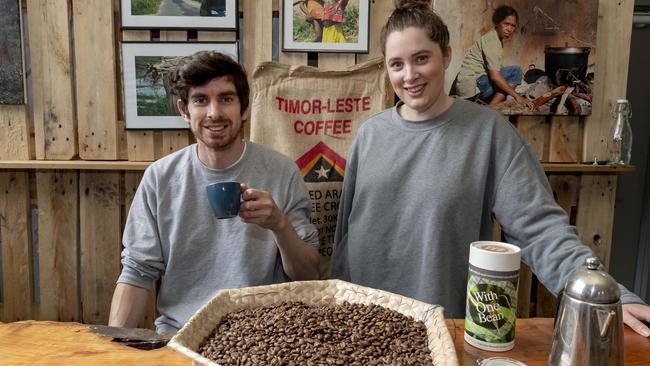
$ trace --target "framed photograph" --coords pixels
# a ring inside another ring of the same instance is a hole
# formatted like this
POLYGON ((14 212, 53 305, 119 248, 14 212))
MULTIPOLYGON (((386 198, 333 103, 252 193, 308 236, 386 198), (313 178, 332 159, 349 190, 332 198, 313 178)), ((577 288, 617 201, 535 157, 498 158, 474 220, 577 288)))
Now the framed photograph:
POLYGON ((283 0, 283 13, 282 25, 283 51, 292 52, 329 52, 368 53, 369 35, 369 14, 370 0, 283 0))
POLYGON ((237 43, 174 43, 170 42, 158 43, 126 42, 122 44, 122 70, 123 76, 125 120, 126 129, 185 129, 189 126, 178 114, 176 103, 178 97, 170 93, 170 87, 167 83, 167 76, 176 66, 180 58, 204 50, 214 50, 231 56, 234 60, 238 60, 238 50, 237 43))
POLYGON ((0 104, 19 105, 25 103, 25 93, 23 73, 22 48, 21 20, 20 0, 0 0, 0 7, 4 10, 0 14, 0 29, 5 36, 0 37, 0 104))
POLYGON ((122 28, 158 28, 185 29, 189 28, 231 30, 237 30, 238 11, 237 0, 121 0, 121 12, 122 28))
POLYGON ((596 30, 598 19, 598 1, 588 0, 576 0, 569 3, 552 0, 512 0, 503 5, 477 0, 449 0, 436 2, 435 9, 446 22, 450 32, 452 59, 445 75, 445 85, 450 94, 479 103, 487 104, 506 115, 590 115, 592 110, 592 93, 596 69, 596 30), (487 69, 498 71, 511 90, 505 90, 495 85, 495 74, 488 75, 487 69), (577 18, 571 14, 581 14, 577 18))

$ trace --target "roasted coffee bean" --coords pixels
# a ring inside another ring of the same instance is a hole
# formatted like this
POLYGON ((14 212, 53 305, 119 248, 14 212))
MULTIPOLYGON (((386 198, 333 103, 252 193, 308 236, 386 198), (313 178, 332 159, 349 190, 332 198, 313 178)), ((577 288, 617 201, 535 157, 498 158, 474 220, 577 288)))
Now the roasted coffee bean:
POLYGON ((310 306, 300 302, 283 302, 274 305, 251 308, 227 314, 211 334, 204 340, 198 349, 201 355, 224 366, 233 365, 420 365, 432 365, 427 342, 427 333, 424 324, 402 314, 373 304, 368 305, 344 303, 339 305, 310 306))

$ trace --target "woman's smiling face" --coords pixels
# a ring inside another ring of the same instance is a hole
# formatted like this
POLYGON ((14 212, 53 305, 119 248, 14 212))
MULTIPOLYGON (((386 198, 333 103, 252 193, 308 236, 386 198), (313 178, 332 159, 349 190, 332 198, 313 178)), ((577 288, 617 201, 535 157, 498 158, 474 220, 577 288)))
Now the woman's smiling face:
POLYGON ((386 39, 385 61, 392 86, 395 92, 404 103, 400 111, 403 118, 414 121, 429 119, 445 111, 450 99, 444 92, 444 83, 445 71, 449 64, 452 50, 448 49, 444 53, 439 44, 431 40, 427 35, 424 29, 416 27, 409 27, 403 30, 392 32, 386 39))

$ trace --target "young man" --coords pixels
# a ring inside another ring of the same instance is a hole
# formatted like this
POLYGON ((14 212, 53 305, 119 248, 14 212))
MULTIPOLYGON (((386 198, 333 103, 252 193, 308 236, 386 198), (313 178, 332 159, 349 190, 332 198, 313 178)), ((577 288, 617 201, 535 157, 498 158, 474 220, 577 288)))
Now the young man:
POLYGON ((109 326, 135 327, 143 316, 151 283, 162 277, 156 304, 161 316, 154 322, 159 333, 176 332, 205 303, 220 289, 269 284, 290 280, 308 280, 318 278, 317 230, 309 223, 310 201, 306 187, 295 164, 279 153, 239 138, 242 126, 249 116, 249 87, 244 69, 228 56, 213 51, 202 51, 181 60, 170 79, 174 93, 180 97, 176 104, 180 114, 189 125, 197 143, 156 161, 145 172, 132 204, 124 231, 122 261, 123 268, 112 300, 109 326), (243 198, 238 218, 217 220, 210 209, 205 188, 209 184, 221 181, 240 181, 243 198))
POLYGON ((495 105, 505 100, 508 95, 512 96, 519 104, 528 106, 529 108, 533 105, 513 89, 522 82, 522 69, 518 66, 508 66, 502 67, 503 53, 503 42, 510 39, 514 34, 518 24, 518 15, 515 9, 506 5, 501 5, 494 10, 492 20, 494 27, 475 42, 464 59, 456 80, 456 94, 463 98, 482 101, 491 105, 495 105))

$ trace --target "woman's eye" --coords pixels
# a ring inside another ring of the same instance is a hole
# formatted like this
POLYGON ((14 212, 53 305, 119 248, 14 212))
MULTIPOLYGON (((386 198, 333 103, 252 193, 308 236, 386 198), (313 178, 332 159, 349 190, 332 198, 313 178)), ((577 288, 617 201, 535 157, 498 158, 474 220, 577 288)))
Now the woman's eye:
POLYGON ((416 56, 416 61, 420 63, 425 62, 430 58, 426 55, 416 56))

